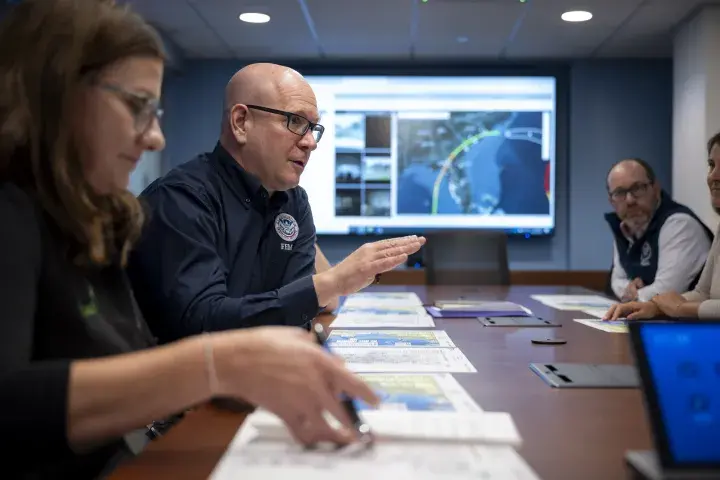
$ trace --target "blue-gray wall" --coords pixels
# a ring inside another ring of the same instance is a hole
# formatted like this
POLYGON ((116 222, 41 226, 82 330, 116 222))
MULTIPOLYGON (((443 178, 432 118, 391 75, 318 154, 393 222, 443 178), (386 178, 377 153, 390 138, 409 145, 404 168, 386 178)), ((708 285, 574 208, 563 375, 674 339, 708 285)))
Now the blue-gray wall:
POLYGON ((626 61, 622 62, 597 62, 577 63, 571 70, 571 93, 569 147, 569 175, 564 194, 569 200, 569 227, 565 234, 570 238, 568 260, 570 268, 576 270, 606 269, 610 267, 612 251, 612 238, 602 216, 609 208, 605 184, 607 172, 614 161, 629 157, 641 157, 652 165, 662 186, 671 194, 672 162, 672 65, 670 61, 626 61))
MULTIPOLYGON (((668 60, 630 60, 626 61, 590 61, 574 63, 569 71, 569 89, 563 110, 567 112, 565 128, 559 130, 556 195, 557 228, 554 237, 533 239, 512 238, 509 247, 511 268, 517 270, 598 270, 608 268, 611 260, 611 237, 601 215, 609 209, 604 183, 608 168, 615 160, 632 156, 643 157, 653 165, 661 182, 670 192, 671 168, 672 63, 668 60)), ((169 74, 164 89, 164 115, 163 124, 167 140, 163 161, 166 168, 186 161, 198 153, 212 149, 216 141, 220 123, 224 88, 228 80, 242 64, 226 61, 187 61, 181 74, 169 74)), ((348 237, 320 237, 320 246, 332 262, 341 259, 368 238, 348 237)))

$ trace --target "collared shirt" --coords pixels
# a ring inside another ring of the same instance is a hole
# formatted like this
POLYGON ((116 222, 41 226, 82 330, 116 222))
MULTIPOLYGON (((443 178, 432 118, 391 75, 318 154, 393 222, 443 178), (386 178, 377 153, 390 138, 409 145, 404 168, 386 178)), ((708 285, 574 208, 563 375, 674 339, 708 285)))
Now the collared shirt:
POLYGON ((306 192, 300 187, 269 196, 257 178, 241 168, 229 153, 218 144, 212 153, 204 154, 176 168, 150 185, 140 196, 149 205, 149 219, 140 241, 132 253, 128 270, 138 302, 149 325, 161 343, 204 332, 263 325, 282 325, 305 326, 320 312, 313 281, 315 250, 315 228, 306 192))
MULTIPOLYGON (((658 266, 653 283, 642 288, 638 289, 638 301, 647 301, 657 294, 672 291, 680 293, 686 291, 703 268, 711 245, 711 241, 699 221, 686 213, 676 213, 667 218, 660 229, 658 243, 658 266)), ((613 241, 613 267, 611 277, 611 287, 617 297, 621 298, 630 281, 626 272, 621 264, 617 243, 613 241)))
POLYGON ((683 294, 687 301, 699 303, 698 310, 698 318, 705 319, 716 319, 720 318, 720 267, 718 267, 718 260, 720 256, 720 229, 719 227, 710 250, 706 263, 699 280, 694 290, 687 292, 683 294))

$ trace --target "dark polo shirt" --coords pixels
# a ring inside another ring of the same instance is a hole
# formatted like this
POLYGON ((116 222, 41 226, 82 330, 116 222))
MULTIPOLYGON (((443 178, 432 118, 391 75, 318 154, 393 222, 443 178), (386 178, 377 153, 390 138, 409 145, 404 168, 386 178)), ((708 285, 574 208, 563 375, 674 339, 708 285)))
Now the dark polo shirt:
POLYGON ((150 185, 140 196, 148 207, 149 218, 140 240, 132 254, 128 271, 138 303, 150 327, 161 343, 204 332, 265 325, 307 326, 320 310, 312 279, 315 256, 315 228, 306 192, 300 187, 269 196, 258 179, 241 168, 225 149, 218 144, 212 153, 203 154, 177 167, 150 185))

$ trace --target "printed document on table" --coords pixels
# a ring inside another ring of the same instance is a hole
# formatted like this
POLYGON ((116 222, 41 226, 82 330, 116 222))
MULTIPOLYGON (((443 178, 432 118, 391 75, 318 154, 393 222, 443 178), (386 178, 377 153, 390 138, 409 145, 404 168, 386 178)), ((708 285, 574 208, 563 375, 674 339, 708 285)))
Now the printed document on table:
POLYGON ((380 399, 380 403, 377 408, 370 407, 361 400, 355 400, 356 408, 360 411, 424 412, 462 413, 469 412, 481 412, 481 408, 451 374, 413 373, 362 373, 358 374, 373 390, 380 399))
POLYGON ((404 348, 382 347, 371 348, 359 347, 343 347, 333 349, 334 353, 342 357, 345 361, 345 366, 353 372, 434 372, 467 373, 477 372, 476 370, 459 348, 404 348))
POLYGON ((329 446, 321 446, 315 449, 306 449, 296 443, 288 441, 263 439, 254 428, 245 422, 210 476, 210 480, 267 480, 292 478, 296 480, 358 480, 377 479, 412 480, 540 480, 537 475, 511 445, 462 445, 444 442, 425 442, 379 441, 371 448, 360 448, 356 445, 340 449, 329 446))
POLYGON ((372 306, 368 305, 366 306, 343 306, 339 309, 338 314, 372 315, 387 315, 396 314, 398 315, 407 314, 423 315, 428 314, 423 306, 410 305, 372 306))
POLYGON ((342 305, 343 307, 386 306, 422 306, 422 302, 416 293, 408 292, 361 292, 350 295, 346 297, 342 305))
POLYGON ((423 310, 423 312, 418 314, 410 313, 391 313, 378 309, 374 309, 372 313, 340 312, 330 326, 333 328, 383 328, 387 327, 410 328, 433 328, 435 325, 433 318, 423 310))
MULTIPOLYGON (((361 415, 363 420, 371 429, 376 440, 381 441, 446 442, 490 445, 488 444, 520 446, 522 441, 512 418, 507 412, 448 413, 444 412, 408 412, 402 413, 383 411, 368 411, 361 415)), ((248 417, 247 421, 259 434, 264 439, 291 441, 293 438, 285 423, 276 415, 265 410, 258 410, 248 417)), ((324 415, 332 429, 340 428, 340 423, 330 414, 324 415)))
POLYGON ((531 296, 531 298, 547 306, 560 310, 581 310, 589 308, 608 308, 617 302, 605 297, 597 295, 551 295, 537 294, 531 296))
POLYGON ((414 308, 421 307, 424 305, 413 302, 411 303, 382 299, 363 299, 340 305, 340 310, 346 309, 367 308, 379 308, 383 309, 402 308, 414 308))
POLYGON ((602 308, 587 308, 580 310, 581 312, 586 314, 592 316, 600 318, 604 317, 608 310, 608 308, 604 307, 600 307, 602 308))
POLYGON ((445 331, 431 330, 341 330, 333 329, 327 340, 327 345, 331 348, 346 347, 456 347, 445 331))
POLYGON ((416 303, 414 304, 423 305, 417 294, 413 292, 393 292, 371 291, 366 292, 358 292, 347 296, 345 301, 355 301, 368 299, 381 300, 392 300, 407 304, 416 303))
POLYGON ((598 319, 574 319, 574 321, 587 326, 611 333, 628 333, 627 323, 625 320, 605 321, 598 319))

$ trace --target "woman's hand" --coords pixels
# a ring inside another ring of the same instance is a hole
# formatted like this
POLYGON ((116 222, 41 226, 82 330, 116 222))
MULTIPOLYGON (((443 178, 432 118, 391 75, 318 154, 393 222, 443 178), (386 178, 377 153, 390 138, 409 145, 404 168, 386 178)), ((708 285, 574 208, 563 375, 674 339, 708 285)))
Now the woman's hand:
POLYGON ((661 312, 670 317, 678 318, 683 316, 682 311, 683 305, 688 302, 683 296, 676 292, 668 292, 654 296, 650 301, 658 307, 661 311, 661 312))
POLYGON ((292 327, 260 327, 244 330, 214 334, 208 339, 212 344, 215 369, 217 377, 217 395, 236 397, 275 413, 285 422, 293 436, 301 443, 309 445, 324 441, 346 444, 353 440, 352 422, 340 403, 341 394, 360 399, 374 406, 379 401, 369 386, 345 368, 341 359, 333 356, 314 342, 314 338, 303 329, 292 327), (336 430, 329 425, 323 416, 326 410, 347 428, 336 430))
POLYGON ((632 320, 649 319, 658 316, 661 312, 657 305, 652 302, 630 302, 612 305, 606 313, 602 320, 616 320, 625 318, 628 320, 632 320))

